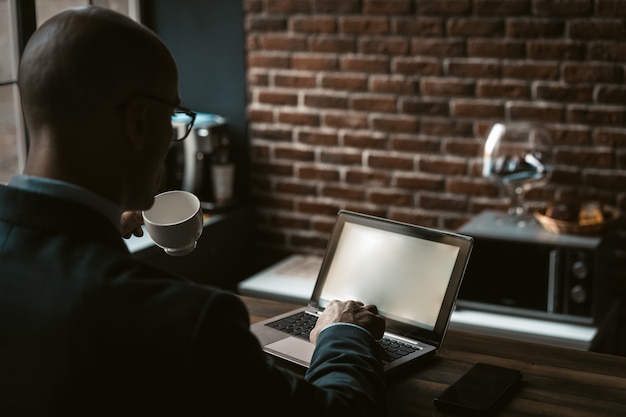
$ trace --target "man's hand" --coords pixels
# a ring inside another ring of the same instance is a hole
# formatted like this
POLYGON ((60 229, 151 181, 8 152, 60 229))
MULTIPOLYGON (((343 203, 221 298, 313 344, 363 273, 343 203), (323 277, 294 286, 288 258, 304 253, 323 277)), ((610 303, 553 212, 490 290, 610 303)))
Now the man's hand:
POLYGON ((321 330, 330 324, 340 322, 351 323, 363 327, 377 340, 382 338, 385 328, 385 323, 384 318, 378 315, 378 311, 376 306, 371 304, 365 305, 361 302, 355 301, 342 301, 334 300, 329 303, 322 314, 317 321, 316 325, 310 333, 310 341, 315 344, 321 330))
POLYGON ((143 231, 141 227, 143 223, 143 217, 141 211, 126 211, 122 213, 120 222, 121 224, 121 232, 123 237, 127 239, 134 235, 138 237, 143 236, 143 231))

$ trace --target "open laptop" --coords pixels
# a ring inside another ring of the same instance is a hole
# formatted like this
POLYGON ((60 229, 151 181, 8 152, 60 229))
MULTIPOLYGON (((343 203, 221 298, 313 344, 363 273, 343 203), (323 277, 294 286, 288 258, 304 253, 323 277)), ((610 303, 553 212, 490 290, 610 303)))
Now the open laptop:
POLYGON ((383 366, 387 372, 436 353, 441 346, 469 258, 473 244, 471 237, 347 211, 340 210, 308 306, 253 324, 251 329, 261 343, 265 352, 303 367, 309 367, 314 347, 308 340, 308 332, 299 330, 302 321, 314 321, 333 299, 362 301, 366 304, 375 304, 386 321, 386 333, 380 345, 393 344, 397 353, 384 354, 383 366), (295 314, 300 314, 297 325, 290 325, 295 314))

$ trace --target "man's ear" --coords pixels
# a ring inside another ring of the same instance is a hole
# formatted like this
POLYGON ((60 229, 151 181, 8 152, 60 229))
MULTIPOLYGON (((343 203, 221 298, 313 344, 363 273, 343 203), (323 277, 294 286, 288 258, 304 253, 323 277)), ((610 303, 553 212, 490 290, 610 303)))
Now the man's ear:
POLYGON ((130 101, 126 106, 125 129, 129 143, 129 146, 136 151, 140 151, 144 147, 147 136, 148 128, 146 124, 148 121, 148 104, 147 100, 141 98, 137 98, 130 101))

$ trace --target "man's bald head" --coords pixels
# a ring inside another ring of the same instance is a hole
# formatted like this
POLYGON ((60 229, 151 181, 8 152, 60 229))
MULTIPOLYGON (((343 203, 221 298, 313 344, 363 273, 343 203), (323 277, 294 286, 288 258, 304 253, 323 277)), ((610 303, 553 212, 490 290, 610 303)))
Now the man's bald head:
POLYGON ((171 116, 175 106, 179 104, 177 71, 174 60, 166 47, 153 32, 129 18, 111 10, 94 7, 84 7, 64 11, 45 22, 33 35, 26 46, 20 65, 18 80, 27 127, 30 135, 30 143, 24 174, 55 179, 75 184, 96 192, 119 205, 123 209, 142 209, 151 206, 172 136, 171 116))
POLYGON ((18 80, 27 124, 32 134, 41 128, 66 130, 97 113, 101 107, 123 102, 134 95, 153 91, 169 79, 177 82, 175 65, 167 49, 154 33, 126 16, 106 9, 94 7, 84 7, 66 10, 48 20, 33 34, 26 47, 20 65, 18 80))

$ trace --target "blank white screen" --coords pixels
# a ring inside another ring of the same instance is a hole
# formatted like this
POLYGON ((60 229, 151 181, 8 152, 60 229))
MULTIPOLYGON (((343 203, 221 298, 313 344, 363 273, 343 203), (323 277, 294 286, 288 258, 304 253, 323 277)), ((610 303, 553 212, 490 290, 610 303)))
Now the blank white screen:
POLYGON ((362 301, 366 304, 376 304, 381 313, 391 318, 405 322, 412 322, 426 328, 433 329, 460 249, 456 246, 430 241, 350 223, 345 223, 321 293, 320 299, 325 303, 333 299, 362 301))

